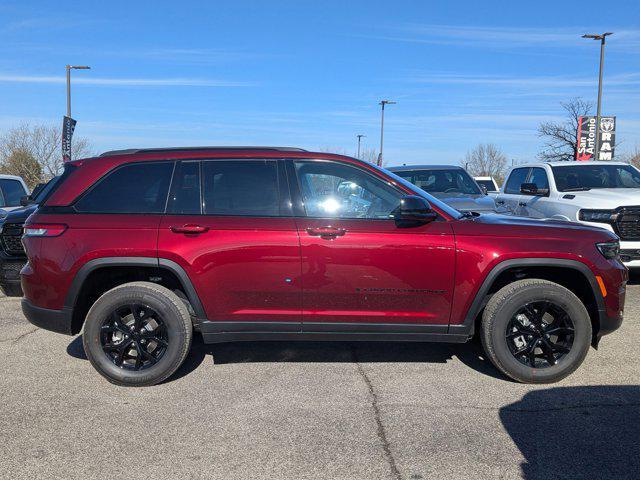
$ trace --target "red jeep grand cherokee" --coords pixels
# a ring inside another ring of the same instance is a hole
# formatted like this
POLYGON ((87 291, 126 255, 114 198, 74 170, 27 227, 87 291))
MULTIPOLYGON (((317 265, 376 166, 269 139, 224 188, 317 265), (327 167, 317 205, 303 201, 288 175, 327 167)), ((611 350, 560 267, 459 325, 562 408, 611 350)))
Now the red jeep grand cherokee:
POLYGON ((621 324, 627 271, 618 258, 618 238, 606 230, 565 223, 458 212, 390 172, 349 157, 290 148, 222 147, 116 151, 67 164, 64 174, 26 224, 23 240, 29 260, 21 272, 24 313, 32 324, 71 336, 83 330, 84 349, 93 366, 113 384, 139 386, 157 384, 174 373, 188 355, 194 330, 200 332, 205 342, 256 340, 345 340, 466 342, 478 333, 488 356, 498 369, 518 382, 554 382, 572 373, 602 336, 621 324))

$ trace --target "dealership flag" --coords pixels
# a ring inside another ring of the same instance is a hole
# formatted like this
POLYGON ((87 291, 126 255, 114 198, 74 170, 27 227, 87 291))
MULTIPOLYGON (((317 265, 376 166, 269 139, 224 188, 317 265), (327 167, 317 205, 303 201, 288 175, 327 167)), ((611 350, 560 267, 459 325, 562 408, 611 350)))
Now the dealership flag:
POLYGON ((62 153, 63 161, 66 162, 71 160, 71 143, 73 134, 76 124, 76 120, 68 116, 64 116, 63 120, 62 139, 62 153))
MULTIPOLYGON (((583 161, 594 160, 596 131, 596 116, 582 116, 578 118, 577 141, 577 147, 576 161, 583 161)), ((615 138, 616 116, 612 117, 600 117, 600 139, 598 151, 600 157, 596 160, 612 160, 614 155, 615 138)))

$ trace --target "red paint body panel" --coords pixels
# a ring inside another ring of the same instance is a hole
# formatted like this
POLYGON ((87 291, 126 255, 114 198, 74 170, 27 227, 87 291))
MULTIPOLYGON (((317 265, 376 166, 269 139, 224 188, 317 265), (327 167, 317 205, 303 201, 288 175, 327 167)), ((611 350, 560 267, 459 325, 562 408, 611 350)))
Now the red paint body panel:
POLYGON ((209 319, 220 321, 250 321, 301 322, 300 248, 294 218, 256 218, 177 215, 166 215, 162 220, 159 233, 158 248, 159 257, 171 260, 179 264, 188 274, 197 292, 209 319), (170 230, 170 226, 180 226, 187 224, 195 224, 210 228, 205 232, 198 235, 175 233, 170 230))
POLYGON ((416 228, 398 228, 393 220, 346 220, 297 218, 302 249, 303 316, 305 322, 348 322, 448 324, 453 290, 455 256, 454 239, 448 222, 436 222, 416 228), (330 226, 344 229, 346 233, 333 239, 310 235, 306 229, 330 226))

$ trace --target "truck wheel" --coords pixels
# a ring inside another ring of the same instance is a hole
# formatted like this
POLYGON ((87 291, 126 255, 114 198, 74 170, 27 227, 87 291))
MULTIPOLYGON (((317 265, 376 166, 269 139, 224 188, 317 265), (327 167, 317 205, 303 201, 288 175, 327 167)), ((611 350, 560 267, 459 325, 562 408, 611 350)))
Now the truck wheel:
POLYGON ((592 336, 592 328, 589 315, 585 307, 578 297, 569 290, 553 282, 537 279, 525 279, 507 285, 492 296, 484 311, 481 328, 481 339, 484 350, 491 361, 502 373, 519 382, 526 383, 551 383, 556 382, 568 376, 580 366, 587 354, 592 336))
POLYGON ((83 334, 83 345, 87 356, 94 368, 109 381, 117 385, 126 386, 149 386, 162 382, 175 372, 183 362, 190 349, 192 337, 192 322, 187 308, 182 300, 170 290, 162 286, 147 282, 132 282, 113 288, 102 295, 91 307, 86 318, 83 334))
POLYGON ((21 297, 23 296, 23 292, 20 284, 5 284, 7 285, 2 285, 0 286, 4 294, 9 297, 21 297))

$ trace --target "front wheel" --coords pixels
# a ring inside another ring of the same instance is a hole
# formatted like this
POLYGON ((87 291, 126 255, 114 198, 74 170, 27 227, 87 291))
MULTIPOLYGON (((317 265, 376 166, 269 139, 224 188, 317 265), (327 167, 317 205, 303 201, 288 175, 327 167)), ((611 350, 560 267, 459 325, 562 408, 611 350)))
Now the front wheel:
POLYGON ((493 364, 508 377, 523 383, 551 383, 559 381, 572 373, 580 366, 587 354, 591 342, 592 328, 589 315, 584 305, 574 293, 562 286, 549 281, 536 279, 526 279, 515 282, 504 287, 492 296, 484 311, 481 328, 481 339, 485 352, 493 364))
POLYGON ((192 325, 190 315, 184 302, 173 292, 162 286, 147 282, 133 282, 110 289, 96 301, 88 312, 83 331, 83 345, 87 356, 94 368, 109 381, 115 384, 125 386, 150 386, 161 382, 174 373, 183 362, 189 351, 192 338, 192 325))

